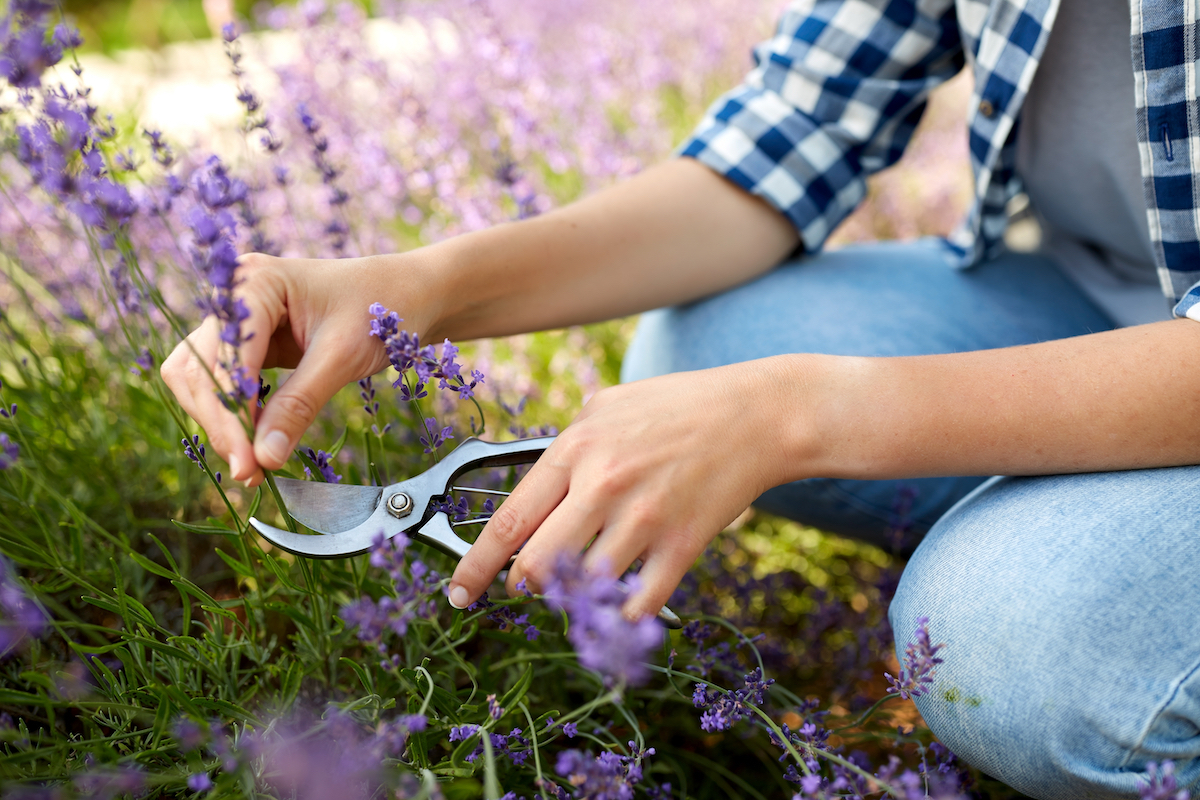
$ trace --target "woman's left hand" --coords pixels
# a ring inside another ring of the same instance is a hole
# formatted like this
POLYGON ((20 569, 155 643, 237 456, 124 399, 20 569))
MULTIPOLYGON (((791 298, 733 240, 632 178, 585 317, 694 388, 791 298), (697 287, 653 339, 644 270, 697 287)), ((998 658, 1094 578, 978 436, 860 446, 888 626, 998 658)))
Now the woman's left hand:
POLYGON ((790 416, 782 364, 773 358, 712 369, 667 375, 602 390, 591 399, 573 423, 562 432, 493 515, 477 541, 455 570, 450 586, 451 604, 463 608, 483 594, 513 553, 520 551, 506 581, 510 595, 522 579, 531 592, 544 589, 560 553, 583 554, 584 569, 619 576, 640 558, 639 589, 626 603, 625 612, 631 619, 659 611, 707 544, 767 489, 787 480, 785 441, 781 427, 790 416))

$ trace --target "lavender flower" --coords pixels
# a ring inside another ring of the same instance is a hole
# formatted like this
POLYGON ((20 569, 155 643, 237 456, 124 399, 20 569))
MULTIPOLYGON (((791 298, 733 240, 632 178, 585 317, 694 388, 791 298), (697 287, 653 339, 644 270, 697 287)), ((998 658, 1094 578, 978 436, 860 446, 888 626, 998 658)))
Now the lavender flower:
POLYGON ((1139 782, 1138 792, 1140 800, 1189 800, 1190 794, 1188 790, 1179 788, 1175 776, 1175 766, 1172 760, 1164 760, 1160 765, 1150 761, 1146 765, 1146 771, 1149 781, 1143 785, 1139 782))
POLYGON ((382 640, 388 630, 401 637, 407 632, 409 623, 418 618, 429 618, 436 614, 436 601, 431 597, 440 584, 440 577, 418 559, 406 560, 407 538, 403 533, 389 539, 381 533, 375 538, 369 561, 373 567, 386 569, 392 581, 395 597, 384 596, 377 601, 365 596, 342 608, 340 615, 349 627, 357 628, 358 639, 375 644, 381 655, 388 651, 382 640))
POLYGON ((401 757, 410 731, 424 730, 426 719, 420 715, 405 715, 370 730, 349 714, 331 707, 320 720, 311 720, 301 715, 276 723, 271 736, 264 739, 257 747, 261 752, 263 779, 276 796, 286 796, 301 800, 365 800, 378 796, 384 782, 383 759, 401 757))
POLYGON ((490 609, 485 618, 495 623, 503 630, 510 626, 517 630, 524 630, 527 641, 534 641, 539 637, 540 633, 534 626, 528 623, 528 614, 518 614, 511 605, 498 605, 492 602, 485 591, 480 598, 467 607, 466 611, 474 611, 490 609))
MULTIPOLYGON (((379 303, 373 303, 368 310, 373 317, 370 335, 383 341, 389 361, 399 374, 393 386, 401 389, 401 400, 424 397, 424 387, 436 377, 439 389, 455 391, 462 400, 472 399, 476 387, 486 379, 480 370, 472 370, 470 383, 462 375, 463 366, 457 362, 458 348, 447 339, 443 342, 440 357, 432 345, 422 347, 417 335, 399 329, 400 317, 379 303), (416 377, 416 388, 410 392, 404 379, 411 372, 416 377)), ((437 447, 426 442, 426 447, 437 447)), ((433 439, 437 437, 430 431, 433 439)))
POLYGON ((200 436, 197 434, 192 436, 190 440, 184 437, 181 441, 183 445, 185 456, 203 470, 205 461, 206 451, 204 446, 200 441, 200 436))
POLYGON ((914 633, 915 641, 910 641, 906 647, 904 662, 898 679, 885 672, 890 691, 897 693, 903 698, 917 697, 926 693, 933 682, 933 676, 936 665, 943 663, 943 659, 937 658, 936 653, 946 645, 942 644, 932 645, 928 629, 929 617, 922 617, 917 620, 917 628, 914 633))
POLYGON ((181 750, 186 753, 198 749, 208 742, 212 733, 211 727, 202 726, 189 718, 183 717, 176 720, 172 726, 172 734, 178 742, 181 750))
POLYGON ((704 684, 697 683, 694 688, 693 703, 696 708, 706 709, 700 720, 702 730, 709 732, 728 730, 736 723, 753 715, 752 706, 762 706, 766 690, 774 683, 774 679, 764 679, 761 668, 756 668, 745 676, 743 688, 725 692, 709 688, 704 684))
POLYGON ((148 348, 143 347, 139 355, 134 360, 134 366, 130 367, 130 372, 136 375, 143 375, 148 373, 153 369, 155 364, 153 356, 151 352, 148 348))
POLYGON ((489 716, 494 720, 499 720, 505 712, 505 709, 499 705, 495 694, 490 694, 486 697, 489 716))
POLYGON ((215 155, 193 174, 191 184, 198 203, 186 216, 193 235, 191 254, 193 265, 198 273, 207 279, 213 290, 212 297, 200 303, 202 310, 216 317, 220 325, 220 340, 232 350, 232 356, 222 360, 220 366, 229 374, 232 385, 230 392, 219 392, 222 400, 231 410, 258 398, 260 383, 240 362, 238 347, 247 340, 242 334, 241 325, 249 316, 249 310, 241 299, 234 297, 238 256, 234 243, 237 225, 228 209, 244 202, 249 192, 244 182, 230 176, 224 164, 215 155))
POLYGON ((77 792, 83 796, 97 800, 112 800, 120 796, 139 795, 146 790, 146 776, 141 770, 131 767, 123 767, 118 769, 104 768, 90 770, 74 778, 74 785, 77 792))
MULTIPOLYGON (((328 203, 336 215, 349 199, 349 195, 336 181, 342 173, 338 168, 334 167, 327 154, 329 143, 327 138, 320 133, 321 125, 310 112, 306 103, 301 103, 297 108, 297 113, 303 128, 312 146, 311 156, 314 165, 324 185, 328 187, 329 192, 328 203)), ((349 229, 344 220, 336 217, 327 222, 325 232, 330 236, 332 248, 339 256, 343 253, 347 244, 349 229)))
POLYGON ((47 29, 43 21, 46 11, 39 8, 39 4, 25 4, 24 27, 5 31, 4 41, 0 44, 0 77, 4 78, 14 87, 20 89, 34 89, 41 85, 41 77, 45 70, 57 64, 62 59, 62 46, 55 40, 47 40, 47 29))
POLYGON ((628 742, 632 755, 624 756, 608 750, 593 758, 591 751, 568 750, 559 754, 556 763, 556 772, 565 778, 574 791, 569 795, 561 790, 555 793, 562 797, 572 797, 578 800, 632 800, 636 786, 640 784, 643 778, 642 761, 655 753, 654 747, 641 751, 634 742, 628 742))
MULTIPOLYGON (((308 458, 316 465, 321 476, 322 481, 328 483, 339 483, 343 477, 339 474, 335 474, 334 469, 330 461, 330 454, 322 450, 315 451, 311 448, 307 448, 307 452, 308 458)), ((306 476, 311 479, 313 476, 309 466, 305 465, 304 470, 306 476)))
POLYGON ((419 441, 424 447, 424 453, 431 454, 447 441, 454 438, 453 429, 450 425, 439 427, 436 418, 431 417, 424 420, 426 430, 425 434, 419 437, 419 441))
POLYGON ((188 776, 187 786, 190 791, 197 792, 207 791, 213 787, 213 783, 208 773, 202 772, 188 776))
POLYGON ((47 626, 48 620, 41 608, 31 600, 17 582, 15 571, 10 563, 0 556, 0 659, 8 655, 29 638, 40 636, 47 626))
POLYGON ((76 28, 63 24, 59 24, 54 28, 53 37, 56 43, 64 50, 73 50, 82 46, 84 40, 80 31, 76 28))
POLYGON ((654 617, 646 617, 632 623, 622 614, 622 607, 627 596, 614 578, 586 574, 580 561, 564 554, 559 557, 545 595, 552 605, 564 609, 572 617, 567 636, 575 648, 581 664, 602 674, 606 680, 632 685, 643 683, 650 675, 643 662, 662 641, 662 626, 654 617))
MULTIPOLYGON (((0 471, 9 469, 16 464, 20 454, 20 448, 17 442, 11 440, 7 434, 0 433, 0 471)), ((6 416, 8 416, 7 410, 3 410, 6 416)))

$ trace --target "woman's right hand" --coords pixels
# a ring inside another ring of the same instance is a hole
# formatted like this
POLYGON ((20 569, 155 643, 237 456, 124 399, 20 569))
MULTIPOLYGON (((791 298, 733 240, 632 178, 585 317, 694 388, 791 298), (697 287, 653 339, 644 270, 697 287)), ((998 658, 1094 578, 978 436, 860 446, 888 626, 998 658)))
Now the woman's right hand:
POLYGON ((223 350, 216 318, 210 316, 178 346, 162 364, 161 375, 186 412, 204 428, 211 448, 228 461, 230 477, 256 487, 263 477, 262 469, 280 469, 322 407, 345 385, 378 372, 388 364, 382 343, 369 336, 370 316, 367 309, 374 301, 389 305, 406 318, 403 328, 424 335, 431 324, 430 304, 422 299, 418 280, 395 262, 407 256, 385 256, 341 260, 283 259, 250 253, 239 260, 237 297, 243 300, 251 315, 242 325, 241 363, 255 379, 262 368, 295 368, 295 372, 270 396, 257 418, 252 443, 239 419, 221 403, 209 371, 227 389, 228 377, 218 366, 223 350), (403 293, 396 291, 403 276, 407 284, 403 293))

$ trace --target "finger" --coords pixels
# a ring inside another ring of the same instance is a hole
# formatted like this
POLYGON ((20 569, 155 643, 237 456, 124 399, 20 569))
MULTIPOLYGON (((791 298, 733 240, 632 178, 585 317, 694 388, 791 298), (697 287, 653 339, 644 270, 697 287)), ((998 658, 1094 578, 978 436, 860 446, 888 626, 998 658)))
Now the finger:
POLYGON ((258 420, 254 445, 254 454, 258 464, 268 469, 278 469, 285 464, 304 433, 327 402, 343 387, 357 378, 356 370, 358 365, 346 356, 351 346, 338 340, 323 340, 319 338, 312 342, 293 373, 268 401, 258 420))
POLYGON ((623 606, 623 613, 628 619, 635 620, 647 616, 657 615, 661 608, 666 605, 674 592, 703 549, 703 544, 697 543, 692 536, 676 531, 665 536, 642 555, 643 565, 633 582, 637 586, 623 606))
POLYGON ((603 526, 606 510, 597 504, 581 502, 577 492, 568 491, 566 495, 525 542, 506 578, 506 587, 510 596, 518 595, 517 585, 524 579, 527 590, 540 594, 545 589, 562 552, 576 557, 603 526))
POLYGON ((583 565, 586 572, 604 574, 618 578, 638 558, 647 552, 670 525, 670 520, 655 506, 635 501, 632 506, 617 516, 615 521, 603 529, 584 555, 583 565))
POLYGON ((244 480, 256 471, 253 449, 240 421, 222 404, 214 378, 221 378, 216 363, 220 345, 218 321, 210 316, 202 325, 179 344, 161 366, 160 373, 186 413, 194 419, 206 432, 211 449, 229 461, 230 478, 244 480))
POLYGON ((476 541, 457 566, 450 582, 448 596, 451 606, 465 608, 481 596, 510 558, 534 532, 568 494, 570 469, 567 463, 554 461, 552 445, 515 488, 511 496, 496 510, 476 541))

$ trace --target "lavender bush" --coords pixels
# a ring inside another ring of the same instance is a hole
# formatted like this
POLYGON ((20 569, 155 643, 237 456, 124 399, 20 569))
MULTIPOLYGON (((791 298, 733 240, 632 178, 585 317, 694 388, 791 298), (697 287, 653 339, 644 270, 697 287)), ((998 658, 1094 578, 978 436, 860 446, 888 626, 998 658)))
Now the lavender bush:
MULTIPOLYGON (((621 593, 564 560, 546 596, 486 597, 459 613, 443 597, 453 563, 404 539, 379 540, 368 557, 317 563, 274 551, 246 525, 251 514, 285 523, 272 492, 232 486, 156 375, 159 361, 205 314, 218 318, 227 351, 222 399, 248 426, 278 376, 253 381, 236 358, 247 310, 235 296, 237 254, 252 250, 291 256, 349 257, 403 248, 542 211, 661 159, 711 96, 744 69, 746 46, 764 31, 774 3, 745 0, 691 2, 439 0, 385 7, 370 21, 354 6, 307 2, 265 11, 257 24, 297 40, 297 58, 274 66, 278 90, 261 94, 248 67, 258 40, 231 25, 221 42, 244 114, 234 150, 180 142, 93 104, 75 30, 44 0, 11 0, 0 25, 0 328, 0 791, 12 798, 126 797, 431 798, 934 797, 1011 796, 967 771, 929 735, 904 697, 937 690, 937 620, 921 621, 903 665, 895 665, 884 612, 899 570, 895 557, 762 516, 720 537, 671 602, 690 622, 680 633, 621 617, 621 593), (429 34, 421 53, 381 53, 372 40, 403 22, 429 34)), ((385 346, 393 369, 345 390, 281 474, 321 481, 378 484, 419 471, 470 434, 536 436, 563 424, 593 390, 614 379, 628 322, 474 345, 420 342, 394 313, 363 298, 363 346, 385 346)), ((489 514, 493 502, 449 495, 441 507, 461 522, 489 514)), ((893 233, 933 233, 948 215, 949 194, 934 217, 896 224, 893 233)), ((476 477, 479 487, 509 488, 520 475, 507 469, 476 477)), ((1147 792, 1175 796, 1171 766, 1162 765, 1147 792)), ((862 212, 879 221, 894 213, 877 204, 862 212)), ((959 180, 952 164, 941 186, 959 180)))

